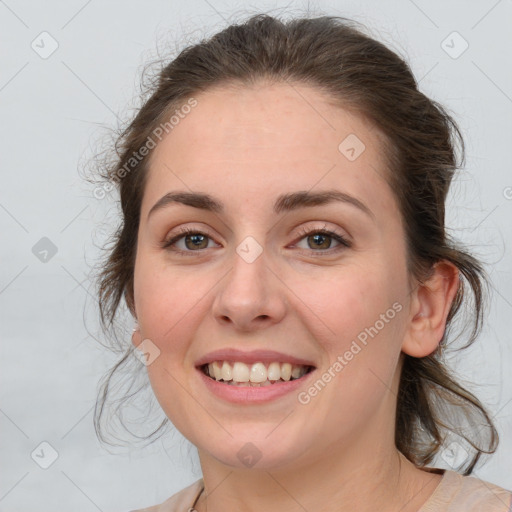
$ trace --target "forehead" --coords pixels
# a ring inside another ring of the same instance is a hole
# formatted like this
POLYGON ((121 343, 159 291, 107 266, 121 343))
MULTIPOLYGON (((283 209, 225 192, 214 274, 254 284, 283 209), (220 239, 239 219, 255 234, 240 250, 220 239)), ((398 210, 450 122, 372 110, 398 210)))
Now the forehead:
POLYGON ((306 85, 285 83, 273 84, 260 83, 249 87, 235 86, 217 87, 193 96, 198 104, 189 111, 157 145, 152 154, 142 210, 146 211, 166 192, 177 189, 211 193, 236 209, 253 206, 270 204, 280 194, 292 191, 336 188, 365 200, 376 208, 394 209, 394 198, 384 178, 386 173, 384 156, 382 152, 382 134, 362 117, 343 108, 333 106, 332 100, 319 90, 306 85))

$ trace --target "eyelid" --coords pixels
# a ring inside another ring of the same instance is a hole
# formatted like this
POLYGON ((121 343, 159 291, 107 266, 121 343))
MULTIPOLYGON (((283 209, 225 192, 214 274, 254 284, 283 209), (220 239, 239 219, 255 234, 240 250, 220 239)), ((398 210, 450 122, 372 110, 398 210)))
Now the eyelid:
POLYGON ((329 227, 325 221, 322 227, 310 226, 301 226, 297 235, 296 234, 296 238, 298 237, 301 239, 306 236, 316 233, 322 233, 327 234, 338 237, 344 240, 347 244, 350 243, 350 236, 344 230, 343 232, 335 227, 329 227))

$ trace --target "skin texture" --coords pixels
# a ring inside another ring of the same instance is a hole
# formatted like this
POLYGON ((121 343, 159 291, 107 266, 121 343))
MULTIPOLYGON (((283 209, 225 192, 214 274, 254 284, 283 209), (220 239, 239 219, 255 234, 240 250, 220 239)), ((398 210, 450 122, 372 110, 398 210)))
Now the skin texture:
MULTIPOLYGON (((450 263, 438 263, 430 280, 420 287, 407 272, 403 223, 395 198, 386 180, 381 135, 363 118, 331 104, 321 92, 307 85, 263 83, 236 89, 220 86, 195 96, 199 104, 154 148, 142 205, 134 277, 134 311, 141 329, 134 335, 134 346, 148 338, 161 352, 147 368, 154 394, 172 423, 198 448, 206 489, 208 511, 253 510, 374 511, 376 502, 380 511, 417 511, 439 483, 440 476, 418 469, 397 451, 394 442, 394 420, 402 352, 420 358, 434 352, 443 334, 446 317, 457 288, 458 272, 450 263), (401 309, 315 397, 307 405, 299 404, 296 392, 264 404, 231 404, 208 392, 193 364, 198 358, 213 350, 226 348, 275 350, 313 361, 319 376, 329 369, 366 327, 372 326, 397 302, 401 309), (347 203, 333 203, 275 215, 271 206, 281 193, 335 189, 356 197, 373 212, 373 217, 347 203), (214 213, 175 203, 147 217, 150 209, 166 192, 177 191, 207 192, 225 204, 224 213, 214 213), (161 246, 185 225, 209 235, 199 250, 183 238, 174 247, 190 252, 183 256, 161 246), (352 162, 337 147, 351 133, 364 142, 365 150, 352 162), (261 245, 262 254, 249 264, 235 250, 248 235, 261 245), (324 228, 341 233, 352 245, 346 248, 331 238, 318 242, 301 232, 324 228), (236 455, 248 441, 256 446, 262 458, 250 469, 236 455)), ((205 493, 195 508, 205 510, 205 493)))

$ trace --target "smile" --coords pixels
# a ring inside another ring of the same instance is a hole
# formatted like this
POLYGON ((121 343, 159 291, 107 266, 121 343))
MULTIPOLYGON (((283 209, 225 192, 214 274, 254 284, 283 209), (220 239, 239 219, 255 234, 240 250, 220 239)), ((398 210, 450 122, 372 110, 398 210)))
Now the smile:
POLYGON ((246 386, 255 387, 262 387, 274 385, 283 382, 291 381, 299 379, 311 371, 314 367, 307 365, 275 362, 265 363, 260 361, 252 364, 248 364, 238 361, 235 362, 218 360, 211 363, 202 365, 201 369, 205 375, 216 381, 229 385, 242 387, 246 386))
POLYGON ((312 359, 304 359, 295 355, 269 350, 257 350, 247 351, 230 348, 224 348, 205 354, 194 362, 197 374, 209 393, 225 402, 230 402, 242 406, 249 406, 253 404, 261 404, 279 399, 294 399, 300 391, 314 376, 317 366, 312 359))

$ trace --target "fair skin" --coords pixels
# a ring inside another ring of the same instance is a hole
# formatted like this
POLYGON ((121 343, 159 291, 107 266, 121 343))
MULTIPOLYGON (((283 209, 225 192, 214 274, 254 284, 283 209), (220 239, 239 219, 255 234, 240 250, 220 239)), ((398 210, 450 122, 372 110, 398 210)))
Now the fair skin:
POLYGON ((364 119, 341 108, 333 107, 319 91, 303 84, 261 84, 247 88, 216 88, 194 96, 199 104, 157 145, 152 156, 141 208, 134 278, 134 312, 141 330, 134 335, 134 346, 148 338, 161 352, 147 368, 153 391, 169 419, 198 449, 206 489, 195 508, 210 511, 375 511, 417 511, 438 485, 441 476, 418 469, 397 451, 394 442, 394 421, 402 353, 421 358, 436 350, 458 282, 457 269, 445 261, 435 266, 433 276, 421 286, 407 273, 404 229, 394 194, 384 178, 386 171, 378 131, 364 119), (234 348, 242 351, 273 350, 311 362, 314 367, 293 390, 273 399, 235 403, 211 391, 196 364, 198 360, 213 350, 234 348), (306 391, 343 355, 366 327, 372 326, 397 302, 402 307, 335 376, 308 404, 298 402, 298 393, 306 391), (371 213, 345 201, 275 213, 272 206, 279 195, 300 191, 316 192, 333 188, 360 200, 371 213), (147 214, 164 194, 175 191, 207 193, 225 205, 221 213, 176 203, 147 214), (365 143, 365 150, 352 162, 337 147, 351 133, 365 143), (161 246, 185 226, 207 235, 207 239, 181 238, 173 247, 187 252, 186 256, 161 246), (250 263, 236 251, 248 236, 255 240, 263 252, 250 263), (248 442, 255 446, 260 457, 251 468, 237 455, 248 442), (351 243, 348 248, 331 237, 316 239, 312 235, 319 229, 335 230, 351 243))

